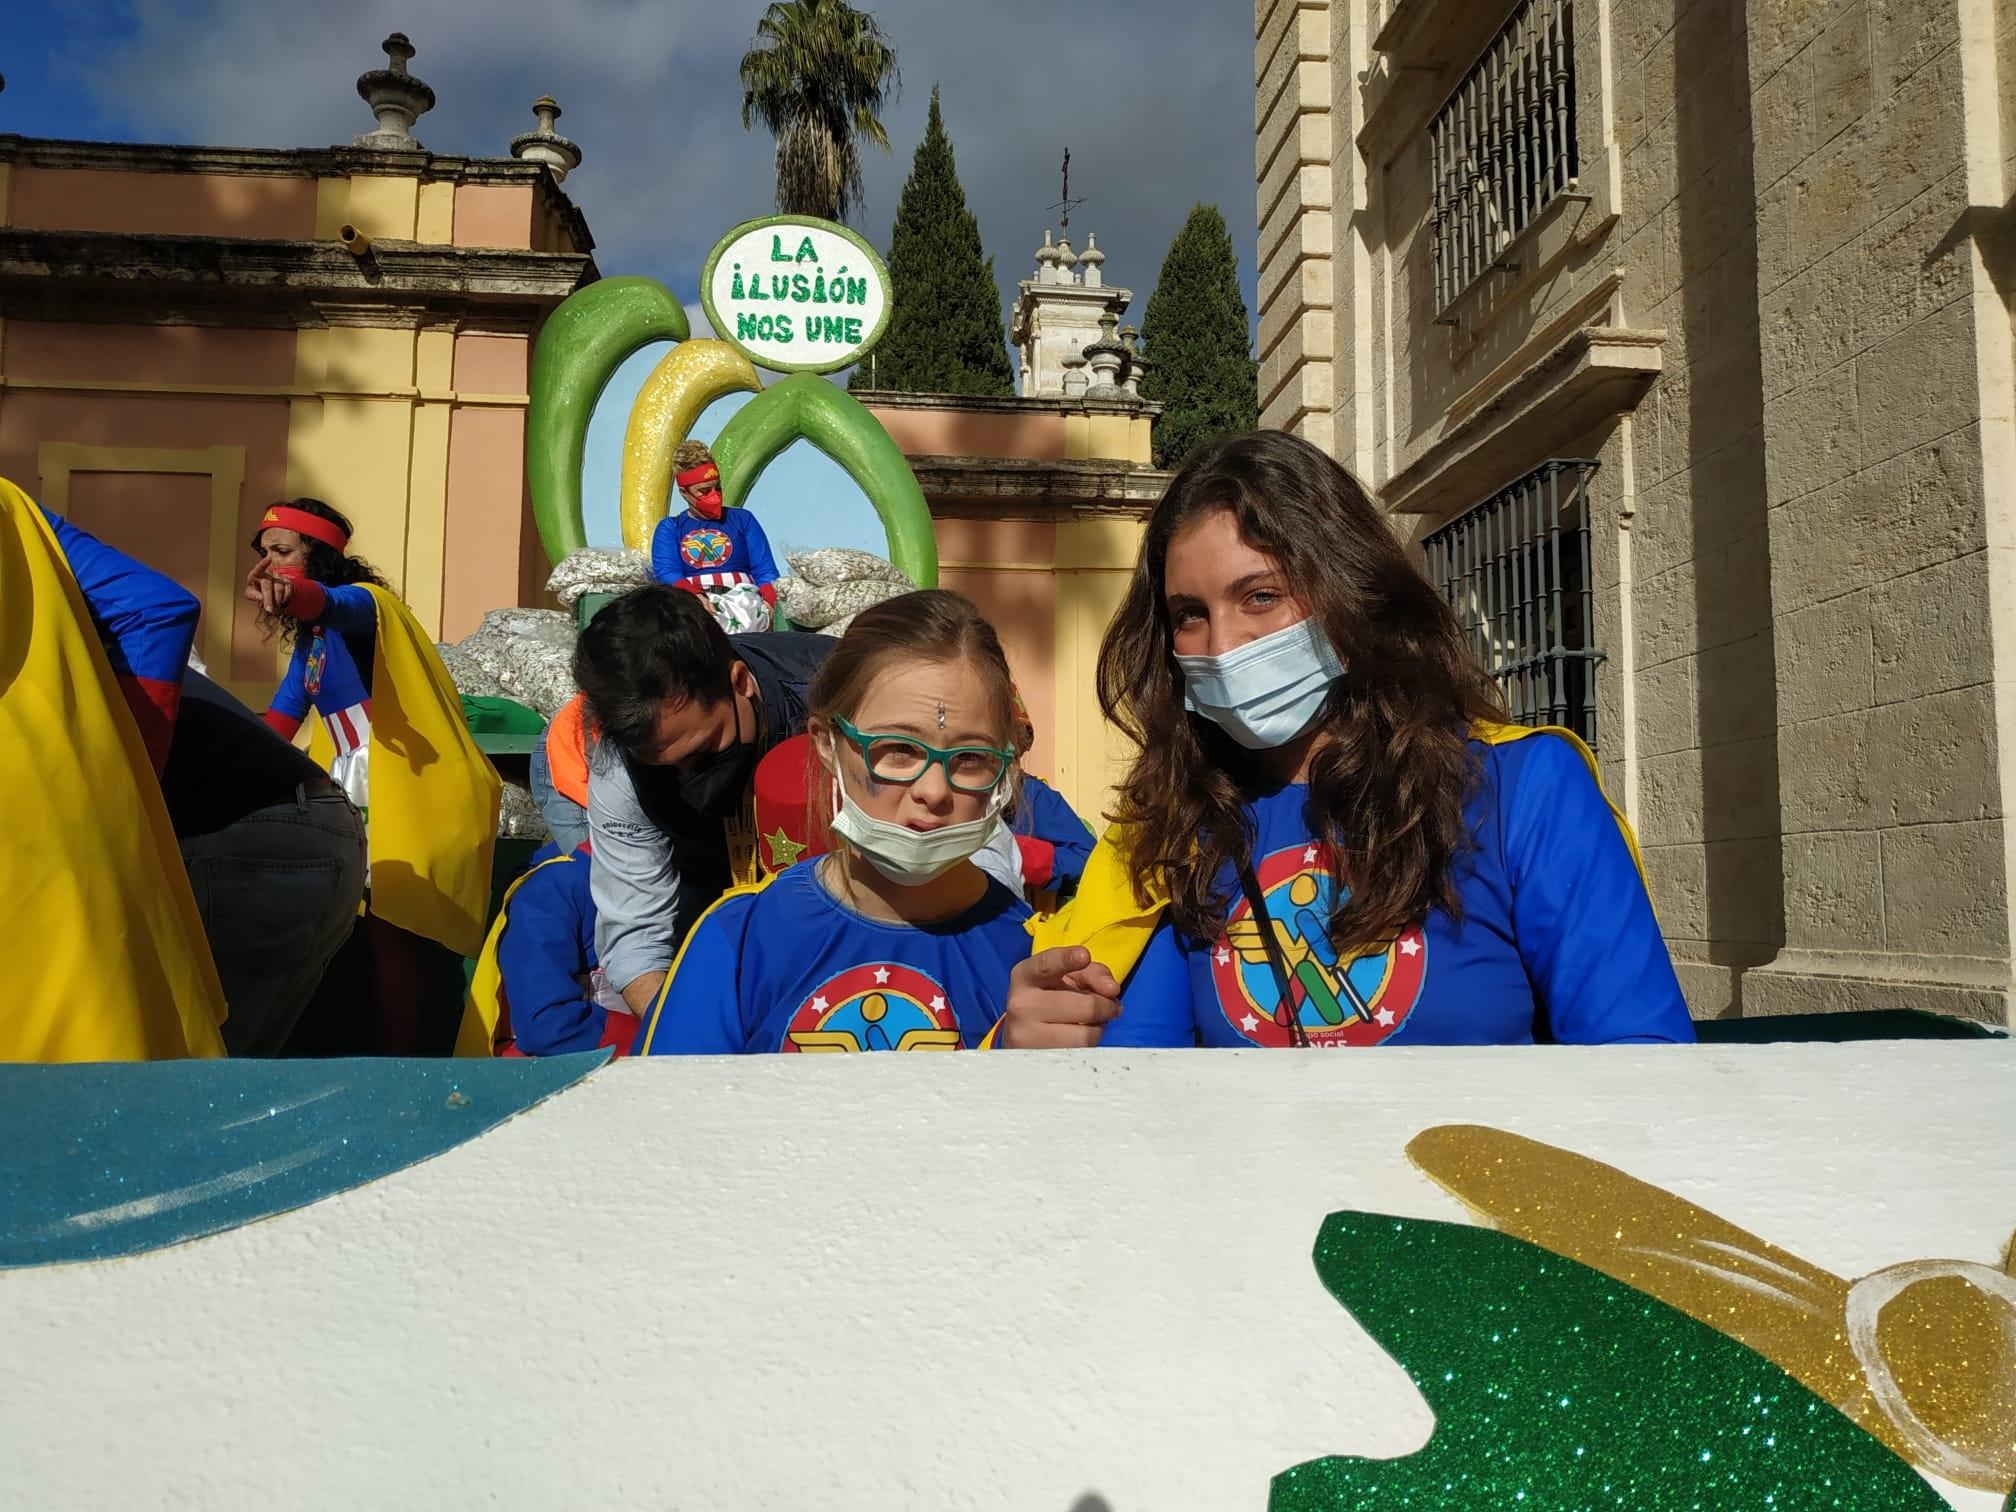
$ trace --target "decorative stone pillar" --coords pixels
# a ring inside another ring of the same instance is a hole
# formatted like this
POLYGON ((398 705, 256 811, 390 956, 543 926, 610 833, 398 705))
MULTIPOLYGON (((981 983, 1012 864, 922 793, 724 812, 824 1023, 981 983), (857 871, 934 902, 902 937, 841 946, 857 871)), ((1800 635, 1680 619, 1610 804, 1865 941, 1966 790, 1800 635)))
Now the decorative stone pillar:
POLYGON ((549 96, 542 96, 531 106, 539 126, 534 130, 515 137, 510 144, 511 155, 518 159, 545 164, 552 172, 556 183, 563 183, 570 172, 581 163, 583 154, 578 145, 554 131, 554 123, 562 113, 561 107, 549 96))
POLYGON ((356 146, 381 150, 404 151, 425 150, 410 130, 419 116, 432 109, 437 100, 431 88, 407 71, 406 64, 416 53, 405 34, 394 32, 382 44, 390 64, 386 68, 369 71, 357 78, 357 90, 376 116, 377 129, 355 137, 356 146))

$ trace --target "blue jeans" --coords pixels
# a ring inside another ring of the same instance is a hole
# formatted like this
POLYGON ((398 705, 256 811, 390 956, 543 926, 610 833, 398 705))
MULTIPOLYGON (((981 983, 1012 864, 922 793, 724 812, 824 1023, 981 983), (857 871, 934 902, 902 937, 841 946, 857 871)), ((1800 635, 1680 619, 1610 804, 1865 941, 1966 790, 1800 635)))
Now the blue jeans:
POLYGON ((547 748, 546 731, 542 731, 530 756, 530 790, 535 803, 548 826, 554 841, 562 853, 571 852, 589 837, 589 824, 586 809, 557 792, 552 782, 547 748))

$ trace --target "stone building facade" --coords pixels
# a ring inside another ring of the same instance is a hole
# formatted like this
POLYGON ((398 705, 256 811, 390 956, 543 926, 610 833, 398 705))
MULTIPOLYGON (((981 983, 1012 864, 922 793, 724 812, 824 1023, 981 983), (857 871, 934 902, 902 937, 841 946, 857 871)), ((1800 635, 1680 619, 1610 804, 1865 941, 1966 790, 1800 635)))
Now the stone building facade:
POLYGON ((1257 0, 1256 101, 1262 423, 1301 432, 1349 465, 1390 509, 1529 715, 1584 724, 1641 835, 1654 899, 1697 1016, 1904 1006, 2005 1023, 2010 1011, 2016 739, 2016 359, 2009 308, 2016 6, 1974 0, 1257 0))

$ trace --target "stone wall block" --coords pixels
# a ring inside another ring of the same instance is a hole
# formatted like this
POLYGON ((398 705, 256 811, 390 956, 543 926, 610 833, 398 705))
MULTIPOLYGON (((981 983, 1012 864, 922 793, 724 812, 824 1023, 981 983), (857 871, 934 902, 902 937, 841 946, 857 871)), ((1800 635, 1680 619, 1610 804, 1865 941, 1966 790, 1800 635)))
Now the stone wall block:
POLYGON ((1701 650, 1696 672, 1703 743, 1752 741, 1772 736, 1777 728, 1774 648, 1769 636, 1756 636, 1701 650))
POLYGON ((1774 608, 1781 616, 1871 585, 1895 574, 1893 528, 1907 484, 1907 468, 1901 459, 1894 459, 1770 510, 1774 608))
POLYGON ((1642 759, 1639 768, 1638 834, 1643 847, 1701 843, 1705 839, 1702 779, 1702 752, 1687 749, 1642 759))
MULTIPOLYGON (((1777 836, 1780 814, 1780 794, 1777 768, 1778 740, 1775 732, 1762 738, 1707 746, 1699 753, 1704 805, 1701 823, 1704 836, 1711 843, 1768 839, 1777 836)), ((1767 868, 1774 893, 1777 885, 1776 868, 1767 868)))
POLYGON ((1703 846, 1685 844, 1644 848, 1643 857, 1650 895, 1662 932, 1689 940, 1709 940, 1709 927, 1707 858, 1703 846))
POLYGON ((1877 703, 1895 703, 1924 695, 1962 689, 1993 681, 1994 669, 1988 619, 1988 555, 1984 550, 1880 585, 1871 596, 1873 696, 1877 703))
POLYGON ((1819 142, 1827 141, 1847 125, 1869 114, 1873 105, 1873 72, 1869 38, 1870 22, 1868 5, 1859 0, 1838 13, 1827 25, 1810 50, 1819 142))
POLYGON ((1879 814, 1871 795, 1873 783, 1868 770, 1871 711, 1862 710, 1783 727, 1779 733, 1779 763, 1782 821, 1785 835, 1871 829, 1888 820, 1879 814))
POLYGON ((2001 820, 1886 830, 1880 835, 1883 886, 1884 944, 1890 950, 1925 954, 2002 958, 2009 951, 2007 890, 2001 820))
POLYGON ((1879 706, 1868 713, 1866 754, 1868 789, 1877 802, 1879 823, 1888 826, 2000 818, 1999 790, 1995 770, 1993 689, 1984 686, 1918 697, 1907 703, 1879 706))
POLYGON ((1694 569, 1691 561, 1639 581, 1634 599, 1638 663, 1641 670, 1695 654, 1698 645, 1697 592, 1694 569))
POLYGON ((1810 384, 1766 403, 1764 431, 1764 460, 1767 502, 1773 507, 1842 481, 1858 469, 1859 461, 1859 434, 1856 403, 1856 370, 1851 363, 1821 374, 1810 384))
POLYGON ((1881 844, 1877 832, 1848 832, 1787 836, 1783 843, 1783 890, 1786 942, 1796 948, 1866 951, 1879 947, 1883 939, 1883 894, 1881 844))
POLYGON ((1869 593, 1854 593, 1779 618, 1774 631, 1781 720, 1787 725, 1866 708, 1873 704, 1875 682, 1869 593))
POLYGON ((1773 185, 1809 155, 1817 143, 1814 134, 1815 106, 1812 69, 1801 59, 1795 59, 1765 82, 1753 98, 1752 113, 1755 148, 1755 182, 1760 191, 1773 185))
POLYGON ((1695 681, 1695 659, 1690 656, 1639 670, 1637 692, 1638 744, 1641 760, 1672 752, 1690 750, 1699 746, 1699 728, 1695 681))

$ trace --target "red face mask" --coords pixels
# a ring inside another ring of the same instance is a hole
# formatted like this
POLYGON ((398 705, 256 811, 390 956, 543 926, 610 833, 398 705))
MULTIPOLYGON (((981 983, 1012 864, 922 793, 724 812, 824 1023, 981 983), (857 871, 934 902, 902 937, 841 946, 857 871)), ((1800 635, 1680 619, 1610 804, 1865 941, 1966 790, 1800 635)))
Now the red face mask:
POLYGON ((710 461, 680 474, 676 481, 697 514, 708 520, 719 519, 722 513, 723 500, 718 467, 710 461))

